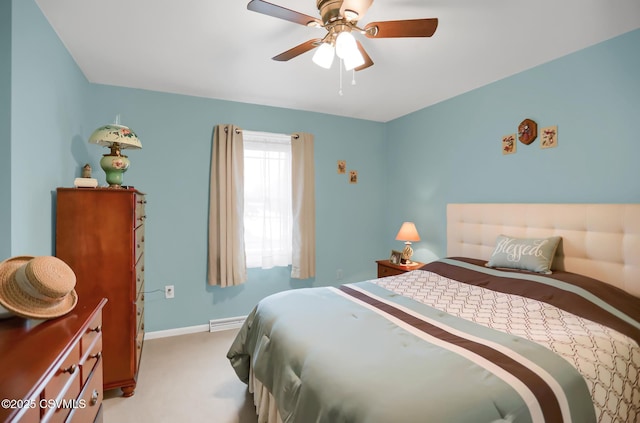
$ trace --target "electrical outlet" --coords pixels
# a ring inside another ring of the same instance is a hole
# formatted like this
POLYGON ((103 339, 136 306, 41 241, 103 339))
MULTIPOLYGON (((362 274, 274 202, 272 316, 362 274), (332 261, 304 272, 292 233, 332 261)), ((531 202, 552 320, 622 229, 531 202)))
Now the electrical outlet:
POLYGON ((170 299, 174 298, 175 294, 173 285, 169 285, 165 286, 165 297, 166 299, 170 299))

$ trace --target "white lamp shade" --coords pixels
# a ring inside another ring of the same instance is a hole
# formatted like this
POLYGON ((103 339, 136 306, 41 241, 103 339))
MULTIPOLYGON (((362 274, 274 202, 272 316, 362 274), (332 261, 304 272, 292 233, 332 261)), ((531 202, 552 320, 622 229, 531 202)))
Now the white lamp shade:
POLYGON ((317 49, 312 59, 314 63, 323 68, 327 69, 331 68, 334 58, 334 47, 330 44, 326 43, 322 43, 317 49))
POLYGON ((413 242, 420 241, 420 238, 415 225, 413 222, 404 222, 396 236, 396 240, 403 241, 413 242))
POLYGON ((356 41, 354 37, 350 32, 344 31, 337 36, 335 44, 336 55, 340 58, 344 59, 350 55, 354 49, 357 50, 357 46, 356 41))
POLYGON ((118 143, 121 149, 125 149, 129 148, 134 149, 141 149, 142 147, 141 143, 136 134, 132 130, 125 126, 117 124, 108 124, 96 129, 89 138, 89 143, 110 147, 115 143, 118 143))
POLYGON ((366 62, 360 52, 357 48, 351 52, 343 59, 345 68, 348 72, 349 71, 362 65, 366 62))
POLYGON ((360 66, 366 63, 363 56, 358 48, 355 38, 350 32, 345 32, 340 33, 337 37, 335 50, 337 56, 343 59, 345 68, 348 71, 360 66))

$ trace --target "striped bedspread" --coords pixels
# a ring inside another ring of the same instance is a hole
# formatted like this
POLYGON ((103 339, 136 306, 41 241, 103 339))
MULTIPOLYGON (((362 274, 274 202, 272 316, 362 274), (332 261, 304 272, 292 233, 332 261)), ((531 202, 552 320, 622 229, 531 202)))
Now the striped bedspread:
POLYGON ((275 398, 283 422, 368 422, 457 422, 461 423, 506 422, 640 422, 640 300, 593 280, 569 274, 544 276, 484 268, 481 262, 463 259, 444 259, 403 275, 334 287, 291 290, 265 298, 252 311, 227 354, 239 378, 248 382, 250 369, 275 398))

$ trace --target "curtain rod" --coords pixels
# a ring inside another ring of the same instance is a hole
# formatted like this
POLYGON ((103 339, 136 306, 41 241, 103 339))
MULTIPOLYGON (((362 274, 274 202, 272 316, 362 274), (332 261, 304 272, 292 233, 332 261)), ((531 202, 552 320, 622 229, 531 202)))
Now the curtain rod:
MULTIPOLYGON (((263 133, 267 135, 277 135, 290 136, 287 134, 278 134, 272 133, 262 132, 263 133)), ((295 139, 299 139, 299 135, 297 134, 296 134, 289 135, 295 139)), ((242 133, 242 130, 238 128, 236 128, 235 131, 236 134, 238 134, 242 133)), ((225 133, 228 133, 228 126, 224 126, 224 129, 225 133)), ((255 131, 249 131, 258 134, 262 133, 261 132, 255 131)))

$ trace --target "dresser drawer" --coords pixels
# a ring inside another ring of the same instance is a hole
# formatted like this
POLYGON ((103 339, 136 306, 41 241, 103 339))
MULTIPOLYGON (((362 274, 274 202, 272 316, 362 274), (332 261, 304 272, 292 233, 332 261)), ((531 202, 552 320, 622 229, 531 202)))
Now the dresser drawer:
POLYGON ((134 254, 135 259, 137 262, 144 253, 145 239, 144 230, 144 226, 140 226, 135 229, 134 236, 135 237, 134 254))
POLYGON ((141 357, 144 338, 144 329, 142 326, 138 332, 136 338, 136 367, 139 367, 139 365, 141 357))
POLYGON ((136 226, 137 226, 146 219, 145 212, 146 198, 144 194, 138 193, 135 196, 135 212, 136 226))
POLYGON ((40 403, 43 408, 43 421, 51 423, 64 422, 70 412, 71 408, 56 408, 56 405, 64 402, 71 404, 76 400, 80 392, 81 387, 80 368, 79 364, 80 360, 80 344, 78 341, 74 347, 45 387, 43 393, 43 398, 40 403))
POLYGON ((91 345, 91 347, 83 357, 80 366, 81 384, 83 387, 86 383, 95 367, 102 356, 102 337, 100 336, 94 340, 94 341, 91 345))
MULTIPOLYGON (((144 301, 140 300, 136 305, 136 324, 137 332, 138 332, 143 329, 142 324, 143 326, 144 318, 144 301)), ((142 296, 144 295, 143 293, 142 296)))
POLYGON ((404 273, 406 273, 404 271, 379 265, 378 268, 378 278, 397 275, 404 273))
POLYGON ((29 401, 30 406, 23 409, 23 411, 16 420, 11 420, 12 422, 27 423, 39 423, 41 411, 40 406, 40 397, 36 396, 29 401))
POLYGON ((103 376, 102 359, 98 358, 92 372, 90 373, 86 384, 83 389, 78 402, 79 406, 73 410, 68 421, 75 423, 94 422, 99 412, 103 399, 103 376))
POLYGON ((379 278, 398 275, 421 268, 425 263, 412 261, 411 263, 407 264, 400 265, 392 263, 388 260, 376 260, 377 266, 377 277, 379 278))
POLYGON ((139 296, 143 289, 145 276, 144 273, 144 252, 138 259, 136 263, 135 273, 136 291, 136 298, 139 296))
POLYGON ((85 356, 88 350, 92 349, 92 345, 96 342, 97 339, 101 337, 102 333, 102 313, 97 313, 93 320, 89 324, 86 333, 82 336, 80 345, 81 345, 80 355, 81 357, 85 356))

